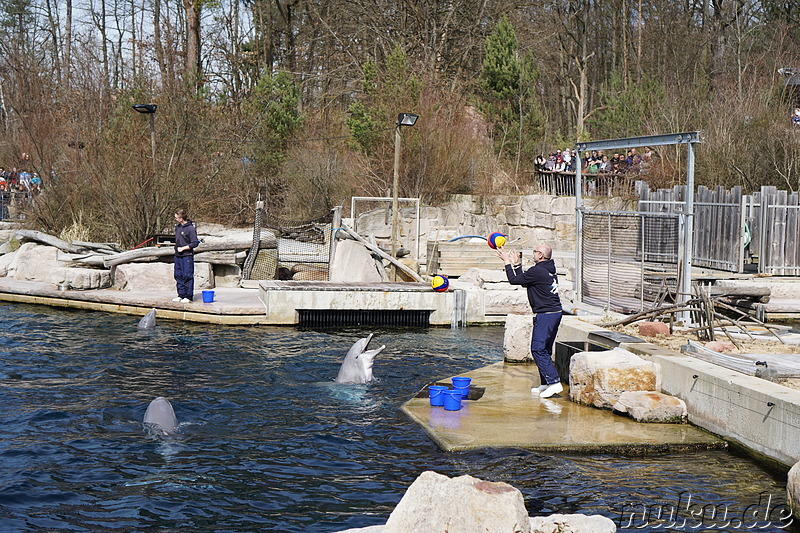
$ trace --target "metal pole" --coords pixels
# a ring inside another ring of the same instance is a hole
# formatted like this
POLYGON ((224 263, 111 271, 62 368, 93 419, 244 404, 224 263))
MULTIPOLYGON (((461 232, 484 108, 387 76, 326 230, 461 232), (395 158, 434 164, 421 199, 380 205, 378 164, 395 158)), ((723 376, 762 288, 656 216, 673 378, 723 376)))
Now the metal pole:
MULTIPOLYGON (((395 130, 394 165, 392 200, 391 242, 391 257, 395 259, 398 246, 399 235, 398 226, 398 199, 399 177, 400 147, 401 136, 400 135, 400 124, 397 122, 395 130)), ((397 282, 397 268, 393 264, 392 269, 392 280, 397 282)))
MULTIPOLYGON (((684 253, 681 277, 681 286, 679 289, 681 293, 678 299, 680 303, 684 304, 691 298, 691 279, 693 244, 694 194, 694 147, 692 141, 687 144, 687 187, 685 203, 684 248, 684 253)), ((688 326, 690 322, 691 316, 689 311, 682 313, 683 317, 684 326, 688 326)))
POLYGON ((582 273, 583 269, 581 261, 583 215, 582 211, 581 180, 581 174, 582 160, 579 148, 576 152, 575 190, 576 208, 576 232, 575 255, 575 278, 573 281, 575 289, 575 295, 578 303, 582 302, 582 273))
POLYGON ((150 123, 150 127, 151 145, 152 159, 153 171, 155 174, 156 164, 156 138, 154 122, 155 113, 149 113, 150 123))

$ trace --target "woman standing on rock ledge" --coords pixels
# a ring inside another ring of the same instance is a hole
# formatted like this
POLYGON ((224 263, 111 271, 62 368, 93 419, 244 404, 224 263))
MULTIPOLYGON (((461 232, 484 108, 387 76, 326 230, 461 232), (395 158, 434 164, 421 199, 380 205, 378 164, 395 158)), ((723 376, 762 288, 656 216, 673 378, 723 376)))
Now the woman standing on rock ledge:
POLYGON ((195 227, 184 209, 176 209, 174 216, 176 221, 175 236, 174 276, 176 283, 178 296, 171 301, 189 304, 193 299, 194 264, 193 251, 199 244, 195 227))

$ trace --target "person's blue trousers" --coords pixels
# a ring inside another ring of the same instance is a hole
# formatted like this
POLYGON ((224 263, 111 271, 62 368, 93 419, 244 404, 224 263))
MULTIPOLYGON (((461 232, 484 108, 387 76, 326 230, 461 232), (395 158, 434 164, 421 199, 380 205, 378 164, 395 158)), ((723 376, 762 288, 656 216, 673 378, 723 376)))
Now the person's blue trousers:
POLYGON ((181 257, 177 256, 174 257, 174 277, 176 281, 177 293, 179 297, 193 300, 194 263, 193 256, 190 255, 181 257))
POLYGON ((562 316, 562 312, 554 312, 550 313, 540 313, 535 315, 531 345, 531 352, 540 375, 541 384, 546 385, 554 384, 560 382, 560 378, 551 357, 554 343, 561 320, 562 316))

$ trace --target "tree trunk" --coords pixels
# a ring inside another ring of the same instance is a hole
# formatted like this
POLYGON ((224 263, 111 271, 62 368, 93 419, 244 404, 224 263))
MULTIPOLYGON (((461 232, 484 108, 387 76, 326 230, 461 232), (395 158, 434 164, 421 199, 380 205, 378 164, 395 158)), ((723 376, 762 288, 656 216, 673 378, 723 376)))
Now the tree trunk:
POLYGON ((184 82, 189 84, 196 89, 200 88, 202 84, 201 68, 200 15, 201 5, 200 0, 183 0, 186 22, 186 55, 184 67, 184 82))
POLYGON ((156 58, 161 76, 162 85, 167 86, 172 85, 172 80, 169 78, 168 73, 162 39, 161 30, 161 0, 154 0, 153 27, 156 58))

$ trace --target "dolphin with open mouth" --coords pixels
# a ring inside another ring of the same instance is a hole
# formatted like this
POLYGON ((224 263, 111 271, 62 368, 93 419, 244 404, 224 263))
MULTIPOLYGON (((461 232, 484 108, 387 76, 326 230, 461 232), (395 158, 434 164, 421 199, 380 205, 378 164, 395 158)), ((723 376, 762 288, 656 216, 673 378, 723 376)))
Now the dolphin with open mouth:
POLYGON ((347 384, 360 384, 369 382, 373 380, 373 376, 372 369, 375 357, 385 349, 385 344, 374 350, 367 350, 374 334, 369 334, 368 337, 362 338, 356 341, 349 350, 343 361, 335 381, 336 383, 347 384))

